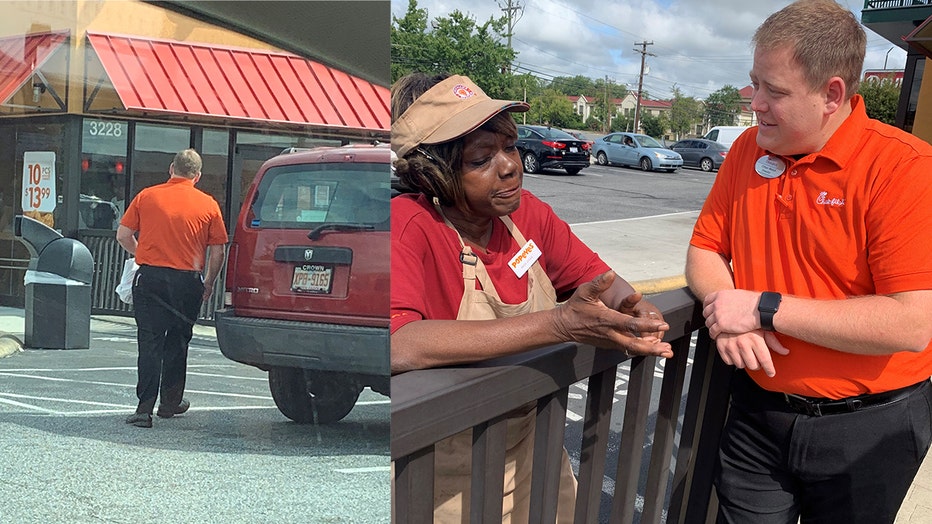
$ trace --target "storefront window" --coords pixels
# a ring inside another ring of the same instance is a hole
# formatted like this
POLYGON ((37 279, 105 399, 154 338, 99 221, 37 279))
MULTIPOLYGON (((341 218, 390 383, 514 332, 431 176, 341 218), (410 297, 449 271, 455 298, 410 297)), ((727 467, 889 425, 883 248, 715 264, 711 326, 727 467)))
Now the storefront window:
POLYGON ((9 303, 18 304, 23 290, 23 270, 29 255, 25 247, 13 236, 13 217, 18 214, 24 214, 41 221, 52 228, 61 229, 64 220, 63 183, 66 173, 62 144, 66 125, 51 123, 0 125, 0 303, 7 304, 7 297, 14 297, 9 303), (31 185, 26 179, 25 159, 37 159, 34 165, 38 166, 37 175, 41 178, 41 172, 47 172, 50 180, 35 184, 33 190, 42 186, 50 190, 29 192, 23 187, 31 185))
POLYGON ((83 120, 81 170, 81 188, 78 220, 80 229, 115 229, 124 210, 127 186, 126 159, 129 123, 123 121, 92 119, 88 118, 83 120))
MULTIPOLYGON (((205 129, 203 133, 200 153, 203 161, 202 175, 196 187, 213 196, 217 201, 227 220, 232 222, 227 212, 227 177, 229 158, 229 132, 224 130, 205 129)), ((233 209, 234 213, 239 211, 233 209)))
POLYGON ((165 182, 169 177, 169 167, 176 153, 190 147, 190 129, 186 127, 146 124, 136 124, 135 148, 133 152, 133 173, 131 198, 144 188, 165 182))
POLYGON ((320 138, 257 133, 239 132, 237 136, 237 151, 238 161, 236 165, 241 166, 240 181, 240 197, 244 196, 262 163, 290 148, 308 148, 324 146, 342 146, 341 140, 320 138))

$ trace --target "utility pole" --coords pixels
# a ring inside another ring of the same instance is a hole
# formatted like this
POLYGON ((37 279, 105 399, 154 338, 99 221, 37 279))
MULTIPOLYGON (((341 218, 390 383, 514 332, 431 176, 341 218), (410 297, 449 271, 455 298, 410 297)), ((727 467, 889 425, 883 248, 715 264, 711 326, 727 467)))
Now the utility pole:
MULTIPOLYGON (((510 51, 512 48, 512 36, 514 31, 514 27, 518 20, 523 16, 524 6, 518 4, 516 0, 505 0, 508 2, 505 5, 499 4, 501 9, 507 17, 507 45, 510 51)), ((509 63, 507 67, 508 73, 511 73, 511 64, 509 63)))
POLYGON ((637 94, 635 115, 634 124, 634 132, 638 132, 640 120, 640 112, 644 73, 646 56, 657 56, 654 54, 646 52, 647 45, 653 45, 653 42, 642 41, 633 45, 641 46, 641 49, 634 49, 634 51, 641 54, 641 63, 637 94))
POLYGON ((604 105, 603 105, 605 112, 605 121, 607 125, 604 130, 606 134, 611 132, 611 124, 609 108, 608 89, 608 75, 605 75, 604 90, 604 105))

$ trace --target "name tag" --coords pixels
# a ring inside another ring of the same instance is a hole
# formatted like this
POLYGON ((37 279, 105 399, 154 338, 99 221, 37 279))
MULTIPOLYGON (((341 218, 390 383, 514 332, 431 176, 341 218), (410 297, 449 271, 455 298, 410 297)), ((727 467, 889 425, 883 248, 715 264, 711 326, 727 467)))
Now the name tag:
POLYGON ((538 260, 542 253, 533 240, 529 240, 509 262, 509 265, 519 279, 523 277, 533 264, 538 260))

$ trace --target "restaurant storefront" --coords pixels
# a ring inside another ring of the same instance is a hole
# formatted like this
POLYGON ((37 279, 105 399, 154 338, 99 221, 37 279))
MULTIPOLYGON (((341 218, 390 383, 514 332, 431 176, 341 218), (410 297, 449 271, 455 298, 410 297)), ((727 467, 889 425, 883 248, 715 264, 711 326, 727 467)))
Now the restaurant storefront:
MULTIPOLYGON (((95 313, 128 312, 113 292, 125 256, 113 234, 125 206, 142 188, 165 181, 174 152, 192 146, 204 158, 203 177, 197 186, 217 199, 228 226, 236 220, 243 194, 263 161, 287 149, 389 140, 388 89, 323 64, 274 49, 265 44, 141 2, 18 2, 0 25, 0 305, 22 307, 24 299, 23 279, 29 256, 24 246, 12 236, 13 217, 19 213, 37 218, 67 236, 86 243, 96 261, 91 305, 95 313), (55 22, 36 28, 35 11, 57 14, 43 19, 55 22)), ((209 318, 222 293, 201 312, 209 318)))

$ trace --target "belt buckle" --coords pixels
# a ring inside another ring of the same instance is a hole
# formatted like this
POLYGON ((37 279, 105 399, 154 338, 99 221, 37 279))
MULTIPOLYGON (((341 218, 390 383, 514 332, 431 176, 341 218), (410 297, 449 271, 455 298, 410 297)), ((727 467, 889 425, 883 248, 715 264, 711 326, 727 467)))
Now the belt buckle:
POLYGON ((803 397, 795 394, 784 393, 785 400, 789 406, 801 409, 803 413, 810 416, 821 417, 822 415, 821 408, 819 404, 803 397))

